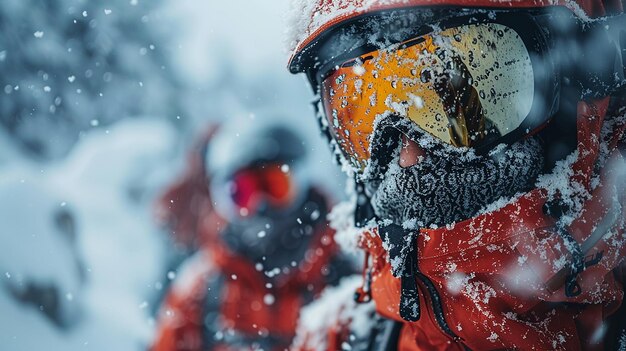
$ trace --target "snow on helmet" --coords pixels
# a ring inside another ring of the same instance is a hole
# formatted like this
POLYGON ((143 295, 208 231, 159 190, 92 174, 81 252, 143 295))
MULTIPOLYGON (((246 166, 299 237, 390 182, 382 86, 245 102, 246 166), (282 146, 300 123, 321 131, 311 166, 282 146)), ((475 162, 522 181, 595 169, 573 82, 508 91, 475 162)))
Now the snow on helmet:
POLYGON ((575 89, 574 100, 608 96, 626 87, 625 71, 626 61, 621 53, 625 48, 626 18, 622 15, 592 22, 590 16, 601 15, 612 9, 621 11, 620 3, 594 1, 543 1, 447 0, 437 1, 415 0, 358 0, 300 2, 296 12, 304 14, 294 21, 296 30, 291 43, 294 49, 289 65, 291 73, 304 72, 319 96, 322 125, 332 138, 332 142, 357 171, 363 171, 374 157, 371 143, 381 141, 374 133, 394 119, 394 128, 408 120, 443 143, 458 147, 473 148, 479 154, 485 154, 500 144, 510 144, 543 130, 560 111, 563 92, 575 89))
POLYGON ((507 1, 499 0, 293 0, 290 18, 288 43, 291 54, 289 61, 289 70, 293 73, 303 72, 307 68, 305 64, 308 55, 312 56, 316 49, 317 41, 329 35, 332 30, 358 18, 389 10, 417 7, 435 7, 439 6, 492 9, 525 9, 559 6, 568 8, 580 17, 598 17, 617 9, 621 12, 622 5, 619 0, 511 0, 507 1))
MULTIPOLYGON (((268 196, 281 197, 291 188, 298 189, 307 183, 307 176, 299 171, 299 166, 306 158, 306 150, 303 144, 303 138, 294 130, 274 120, 263 118, 255 118, 254 120, 244 121, 235 120, 220 128, 214 139, 208 146, 206 157, 207 175, 211 178, 210 185, 211 191, 215 196, 215 205, 221 215, 231 218, 239 213, 247 216, 247 211, 242 213, 241 209, 246 208, 249 203, 251 192, 258 190, 264 190, 268 196), (279 186, 278 190, 265 187, 253 178, 258 178, 263 182, 270 182, 275 186, 279 186), (232 189, 235 183, 247 189, 243 196, 232 189), (260 187, 265 189, 256 189, 260 187)), ((295 190, 294 196, 301 196, 300 192, 295 190)))

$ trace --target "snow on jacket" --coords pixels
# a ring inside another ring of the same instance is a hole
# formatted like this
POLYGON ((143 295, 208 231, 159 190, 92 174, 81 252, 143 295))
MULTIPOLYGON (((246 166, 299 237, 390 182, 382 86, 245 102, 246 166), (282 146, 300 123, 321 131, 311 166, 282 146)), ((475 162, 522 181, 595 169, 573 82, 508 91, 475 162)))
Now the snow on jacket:
MULTIPOLYGON (((626 252, 626 171, 624 135, 626 108, 620 99, 606 99, 579 103, 577 115, 577 149, 570 157, 558 163, 553 174, 540 177, 537 188, 465 221, 435 229, 422 229, 416 234, 412 253, 397 260, 402 254, 394 253, 390 242, 383 242, 379 233, 387 228, 375 228, 362 234, 360 244, 373 262, 367 267, 372 277, 369 289, 379 315, 402 323, 397 350, 601 350, 605 347, 615 347, 616 336, 606 334, 610 326, 605 323, 620 308, 624 293, 624 259, 626 252), (400 315, 403 280, 394 275, 402 264, 415 259, 416 269, 413 278, 417 284, 417 298, 410 302, 412 308, 419 308, 422 316, 416 321, 406 321, 400 315), (549 216, 546 212, 546 204, 556 200, 566 200, 571 208, 570 217, 549 216), (557 222, 566 224, 564 230, 560 230, 557 222)), ((329 328, 324 345, 307 343, 321 338, 309 335, 301 339, 296 349, 307 350, 334 349, 348 340, 349 322, 329 328)))

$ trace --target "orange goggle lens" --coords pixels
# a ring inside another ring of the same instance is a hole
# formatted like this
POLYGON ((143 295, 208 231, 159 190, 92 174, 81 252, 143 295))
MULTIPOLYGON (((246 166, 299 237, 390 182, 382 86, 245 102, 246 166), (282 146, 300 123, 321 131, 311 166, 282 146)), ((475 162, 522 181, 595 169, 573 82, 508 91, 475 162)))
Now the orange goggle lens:
POLYGON ((519 35, 512 29, 501 24, 489 23, 460 26, 416 38, 394 46, 365 54, 345 62, 329 73, 323 80, 321 86, 321 98, 331 133, 344 154, 357 169, 364 169, 370 156, 370 141, 376 119, 383 118, 390 113, 409 119, 425 132, 448 144, 459 147, 476 147, 486 140, 503 136, 519 127, 530 112, 534 93, 534 74, 529 53, 519 35))

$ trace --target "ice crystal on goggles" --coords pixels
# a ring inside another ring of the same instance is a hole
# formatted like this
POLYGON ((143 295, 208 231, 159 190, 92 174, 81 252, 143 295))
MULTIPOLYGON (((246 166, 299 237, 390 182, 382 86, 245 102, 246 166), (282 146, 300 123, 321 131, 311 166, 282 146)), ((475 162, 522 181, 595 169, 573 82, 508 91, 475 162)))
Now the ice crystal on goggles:
POLYGON ((370 157, 370 144, 376 119, 391 114, 409 119, 421 130, 452 146, 478 148, 495 142, 520 127, 530 112, 535 92, 533 67, 529 51, 516 31, 500 23, 482 23, 458 26, 414 38, 392 46, 367 53, 340 63, 324 75, 320 85, 320 92, 325 115, 332 135, 346 158, 358 169, 363 169, 370 157))

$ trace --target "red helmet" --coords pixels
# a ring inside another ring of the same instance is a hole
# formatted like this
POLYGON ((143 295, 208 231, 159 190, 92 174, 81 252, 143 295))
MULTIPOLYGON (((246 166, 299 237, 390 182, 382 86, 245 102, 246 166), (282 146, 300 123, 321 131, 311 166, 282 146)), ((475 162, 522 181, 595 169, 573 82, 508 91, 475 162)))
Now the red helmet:
MULTIPOLYGON (((338 148, 357 170, 364 170, 370 160, 376 162, 371 140, 382 141, 384 136, 376 135, 388 123, 397 128, 409 120, 440 141, 456 147, 471 147, 482 155, 500 144, 511 144, 548 127, 548 139, 562 144, 563 135, 576 130, 570 111, 564 111, 562 102, 617 95, 626 85, 626 49, 626 14, 592 22, 590 18, 623 11, 619 0, 537 0, 531 1, 469 0, 368 0, 339 1, 320 0, 311 2, 300 2, 292 35, 293 54, 289 63, 291 73, 304 72, 319 96, 325 117, 322 121, 338 148), (562 114, 567 120, 558 120, 562 114)), ((558 153, 557 160, 575 147, 571 142, 566 153, 558 153)))
POLYGON ((290 34, 289 43, 292 54, 289 60, 289 70, 293 73, 301 72, 304 68, 301 64, 303 54, 315 45, 316 40, 332 29, 358 17, 365 16, 386 10, 416 7, 453 6, 472 8, 510 9, 538 8, 559 6, 568 8, 578 16, 594 18, 612 13, 623 11, 623 6, 620 0, 481 0, 316 0, 312 1, 298 1, 291 11, 296 15, 292 18, 292 30, 290 34))

